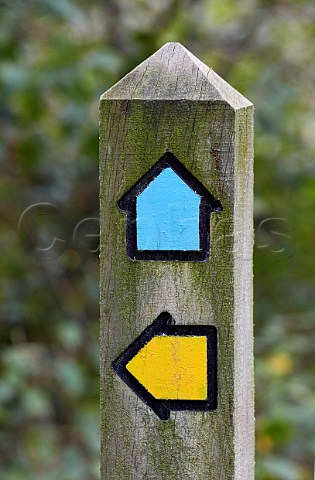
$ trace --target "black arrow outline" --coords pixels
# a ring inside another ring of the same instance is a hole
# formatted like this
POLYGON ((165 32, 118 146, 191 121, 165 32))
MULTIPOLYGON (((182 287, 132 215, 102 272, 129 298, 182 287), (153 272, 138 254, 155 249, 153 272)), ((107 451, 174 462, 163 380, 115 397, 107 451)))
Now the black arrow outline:
POLYGON ((126 245, 127 255, 130 260, 145 260, 168 261, 172 260, 185 261, 207 261, 210 255, 210 216, 212 212, 220 213, 223 209, 221 204, 202 184, 197 178, 193 176, 185 166, 170 152, 166 152, 122 197, 118 202, 118 206, 121 212, 127 213, 126 228, 126 245), (137 226, 136 203, 137 198, 160 173, 169 167, 185 182, 187 186, 200 196, 199 219, 199 233, 200 249, 196 250, 138 250, 137 245, 137 226))
POLYGON ((201 411, 214 411, 217 407, 217 332, 216 327, 212 326, 198 325, 175 325, 175 321, 168 312, 162 312, 154 322, 146 328, 112 364, 112 368, 115 372, 131 389, 140 399, 152 409, 161 420, 169 420, 171 410, 178 411, 186 410, 201 411), (129 362, 153 337, 158 335, 199 336, 207 336, 207 346, 208 398, 205 400, 158 400, 150 393, 146 389, 125 367, 129 362))

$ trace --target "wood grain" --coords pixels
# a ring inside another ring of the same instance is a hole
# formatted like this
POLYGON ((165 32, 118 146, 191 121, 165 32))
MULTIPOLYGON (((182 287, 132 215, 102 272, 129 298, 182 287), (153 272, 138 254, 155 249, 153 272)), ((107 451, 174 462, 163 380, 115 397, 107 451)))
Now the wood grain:
POLYGON ((254 456, 252 292, 252 211, 253 105, 178 43, 169 43, 125 77, 100 98, 100 146, 101 268, 100 272, 101 308, 101 438, 101 480, 253 480, 254 456), (178 324, 216 325, 218 332, 218 409, 214 412, 172 412, 170 421, 162 422, 111 370, 110 364, 165 309, 171 314, 178 324), (117 207, 118 200, 167 151, 171 151, 223 205, 223 213, 211 215, 210 260, 205 262, 130 261, 126 255, 126 218, 117 207))

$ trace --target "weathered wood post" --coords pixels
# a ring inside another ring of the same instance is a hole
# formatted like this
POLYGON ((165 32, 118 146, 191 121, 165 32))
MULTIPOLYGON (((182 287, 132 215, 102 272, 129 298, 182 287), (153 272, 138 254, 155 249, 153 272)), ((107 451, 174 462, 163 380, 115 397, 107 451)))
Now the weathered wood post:
POLYGON ((179 43, 168 43, 102 95, 100 104, 101 298, 101 422, 102 443, 101 450, 102 480, 254 480, 254 456, 252 288, 252 211, 253 105, 179 43))

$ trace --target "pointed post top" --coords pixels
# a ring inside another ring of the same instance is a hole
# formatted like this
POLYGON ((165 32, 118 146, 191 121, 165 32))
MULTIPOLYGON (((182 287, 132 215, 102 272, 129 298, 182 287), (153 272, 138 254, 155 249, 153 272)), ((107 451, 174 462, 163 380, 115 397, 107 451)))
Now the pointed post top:
POLYGON ((105 99, 114 100, 197 100, 202 101, 225 102, 235 109, 253 106, 251 102, 233 88, 210 68, 202 62, 178 42, 171 42, 166 44, 146 60, 139 65, 101 96, 101 100, 105 99))

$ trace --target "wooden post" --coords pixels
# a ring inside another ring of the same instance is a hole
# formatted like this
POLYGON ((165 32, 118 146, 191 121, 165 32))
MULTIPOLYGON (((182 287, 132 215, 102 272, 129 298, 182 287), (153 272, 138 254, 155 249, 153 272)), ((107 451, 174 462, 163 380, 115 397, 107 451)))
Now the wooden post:
POLYGON ((101 437, 101 480, 254 480, 253 349, 252 312, 252 267, 253 105, 179 43, 168 43, 101 96, 100 110, 101 294, 101 437))

